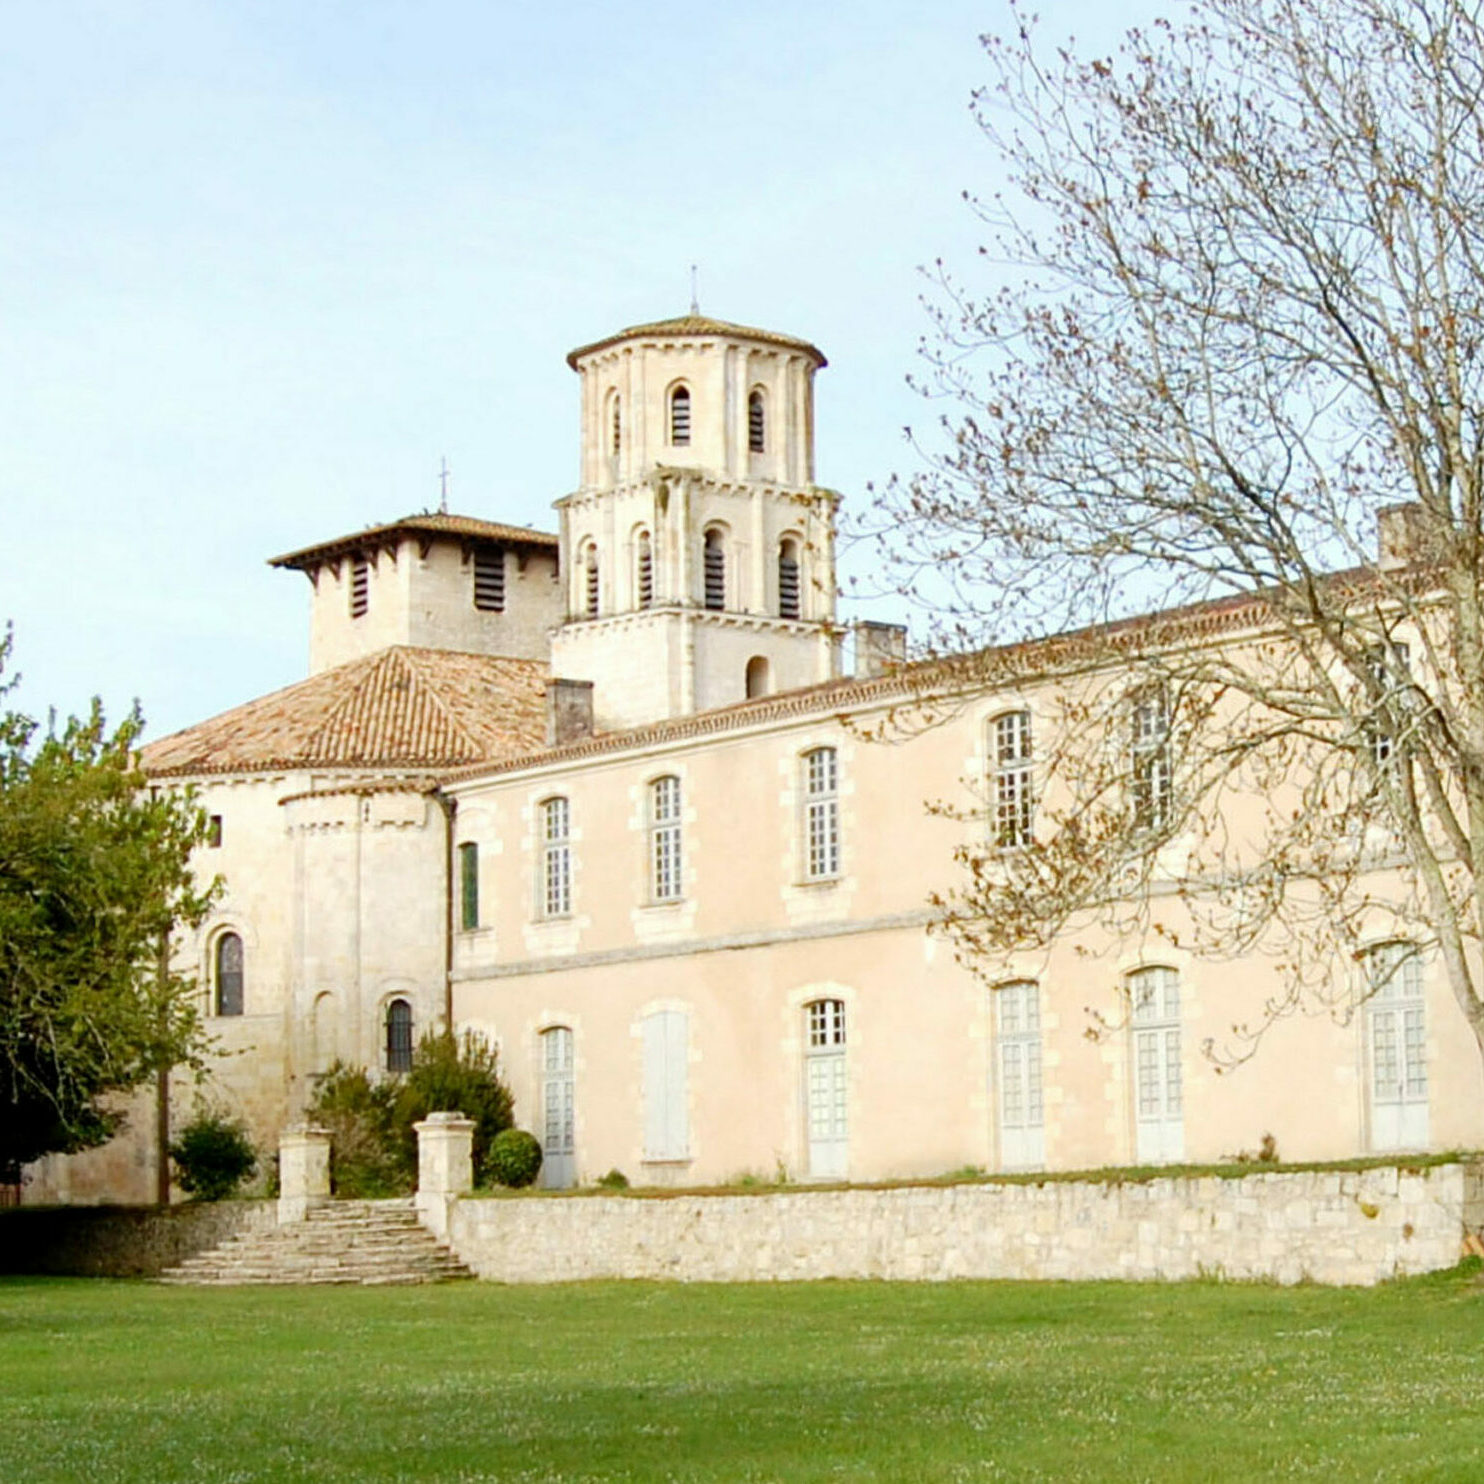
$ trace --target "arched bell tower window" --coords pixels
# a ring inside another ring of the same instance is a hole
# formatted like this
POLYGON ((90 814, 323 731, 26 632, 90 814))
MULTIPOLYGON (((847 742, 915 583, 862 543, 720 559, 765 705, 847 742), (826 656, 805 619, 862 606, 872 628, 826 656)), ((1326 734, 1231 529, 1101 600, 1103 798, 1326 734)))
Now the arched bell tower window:
POLYGON ((610 428, 610 453, 616 457, 621 451, 622 443, 622 426, 621 397, 615 392, 610 394, 609 422, 610 428))
POLYGON ((590 542, 584 550, 583 563, 584 605, 584 615, 590 618, 597 617, 599 612, 600 588, 598 553, 596 545, 590 542))
POLYGON ((779 547, 778 569, 779 613, 782 618, 796 620, 801 618, 801 597, 799 547, 798 542, 791 538, 785 538, 779 547))
POLYGON ((691 396, 687 386, 679 385, 671 391, 669 408, 670 442, 672 446, 688 446, 691 441, 691 396))
POLYGON ((653 556, 651 536, 647 530, 640 530, 636 540, 636 596, 637 606, 642 609, 649 608, 653 602, 653 556))
POLYGON ((215 1011, 218 1016, 241 1016, 244 1011, 244 952, 242 938, 234 932, 226 932, 217 939, 214 953, 215 1011))
POLYGON ((763 453, 766 448, 766 420, 764 394, 760 389, 754 389, 749 396, 748 405, 748 435, 750 452, 763 453))
POLYGON ((713 528, 706 531, 704 539, 703 567, 704 577, 704 607, 709 610, 721 610, 725 609, 726 587, 726 562, 724 536, 721 530, 713 528))

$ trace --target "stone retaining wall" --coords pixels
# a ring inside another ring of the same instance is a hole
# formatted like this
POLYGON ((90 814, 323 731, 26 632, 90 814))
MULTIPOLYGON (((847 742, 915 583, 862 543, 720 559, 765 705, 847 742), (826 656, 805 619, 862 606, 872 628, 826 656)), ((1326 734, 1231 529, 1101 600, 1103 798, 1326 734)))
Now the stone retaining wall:
POLYGON ((856 1278, 907 1279, 1183 1279, 1209 1275, 1235 1279, 1361 1285, 1452 1266, 1459 1260, 1462 1236, 1484 1224, 1484 1164, 1456 1163, 1423 1168, 1267 1173, 1236 1178, 1172 1177, 1133 1183, 1067 1181, 878 1189, 806 1189, 742 1195, 466 1198, 452 1204, 448 1238, 462 1259, 482 1278, 510 1282, 637 1278, 732 1282, 856 1278))
POLYGON ((166 1268, 241 1233, 269 1228, 276 1223, 276 1202, 232 1200, 212 1203, 194 1202, 172 1207, 24 1207, 0 1212, 0 1273, 120 1277, 154 1277, 166 1268))

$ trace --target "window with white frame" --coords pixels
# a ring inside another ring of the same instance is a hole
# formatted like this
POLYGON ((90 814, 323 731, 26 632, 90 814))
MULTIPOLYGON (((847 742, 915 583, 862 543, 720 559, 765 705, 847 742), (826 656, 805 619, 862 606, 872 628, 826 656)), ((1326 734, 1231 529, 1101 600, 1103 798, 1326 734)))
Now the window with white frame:
POLYGON ((1411 691, 1409 646, 1399 641, 1373 647, 1367 658, 1367 667, 1373 687, 1373 705, 1365 729, 1372 760, 1377 768, 1387 767, 1396 751, 1399 718, 1411 691))
POLYGON ((682 867, 682 808, 680 779, 672 774, 654 780, 649 787, 648 824, 651 901, 668 902, 680 899, 683 894, 682 867))
POLYGON ((1141 1163, 1165 1163, 1183 1158, 1183 1085, 1181 1035, 1181 999, 1179 974, 1172 968, 1153 966, 1133 971, 1127 978, 1132 1040, 1137 1157, 1141 1163))
POLYGON ((664 1009, 645 1016, 642 1022, 644 1130, 644 1159, 649 1160, 682 1160, 689 1156, 688 1121, 688 1014, 682 1009, 664 1009))
POLYGON ((991 725, 994 762, 994 801, 993 840, 999 848, 1017 848, 1030 844, 1034 811, 1031 714, 1028 710, 1018 710, 996 717, 991 725))
POLYGON ((1157 830, 1166 827, 1172 817, 1173 779, 1168 692, 1164 686, 1156 685, 1141 690, 1132 697, 1130 715, 1131 786, 1134 823, 1139 829, 1157 830))
POLYGON ((567 797, 553 797, 541 803, 541 840, 539 898, 542 917, 553 918, 568 916, 571 911, 571 867, 570 806, 567 797))
POLYGON ((1007 1168, 1036 1168, 1044 1164, 1044 1125, 1040 997, 1037 982, 1027 980, 1001 985, 993 993, 995 1016, 995 1066, 997 1074, 1001 1164, 1007 1168))
POLYGON ((1368 985, 1366 1008, 1370 1141, 1375 1149, 1422 1148, 1428 1143, 1429 1107, 1425 1006, 1421 956, 1413 943, 1391 942, 1375 947, 1365 957, 1368 985))
POLYGON ((818 999, 806 1005, 805 1090, 809 1174, 817 1177, 838 1178, 846 1173, 848 1153, 848 1084, 846 1058, 846 1026, 845 1003, 837 998, 818 999))
POLYGON ((573 1183, 575 1176, 575 1056, 573 1031, 570 1027, 559 1025, 546 1028, 540 1035, 542 1091, 542 1183, 549 1188, 566 1188, 573 1183))
POLYGON ((804 818, 805 874, 807 880, 822 880, 837 877, 840 871, 840 839, 838 757, 834 747, 818 747, 804 754, 803 763, 805 801, 804 818))

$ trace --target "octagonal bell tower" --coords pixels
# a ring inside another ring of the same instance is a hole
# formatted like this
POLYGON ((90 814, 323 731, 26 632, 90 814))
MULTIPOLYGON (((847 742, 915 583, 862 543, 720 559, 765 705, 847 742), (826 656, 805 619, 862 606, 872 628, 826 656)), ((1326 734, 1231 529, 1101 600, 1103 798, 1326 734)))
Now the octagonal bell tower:
POLYGON ((833 539, 836 494, 814 485, 813 380, 826 358, 805 340, 693 315, 628 329, 572 352, 567 360, 582 379, 581 486, 559 501, 565 616, 553 639, 552 674, 594 683, 595 722, 601 730, 637 725, 830 679, 838 670, 833 539))

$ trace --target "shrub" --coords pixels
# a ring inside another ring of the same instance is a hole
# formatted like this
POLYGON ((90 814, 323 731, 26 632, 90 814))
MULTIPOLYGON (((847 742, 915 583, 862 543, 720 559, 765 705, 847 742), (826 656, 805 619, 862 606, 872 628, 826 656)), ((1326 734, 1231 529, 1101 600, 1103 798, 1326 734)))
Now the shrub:
POLYGON ((614 1167, 596 1180, 596 1185, 601 1188, 612 1190, 623 1190, 630 1188, 630 1182, 623 1172, 614 1167))
POLYGON ((331 1185, 337 1196, 353 1198, 378 1198, 407 1194, 412 1188, 416 1164, 407 1156, 396 1134, 394 1108, 397 1090, 393 1083, 372 1082, 366 1070, 337 1061, 322 1080, 310 1109, 311 1118, 331 1134, 331 1185))
POLYGON ((516 1128, 507 1128, 496 1135, 491 1142, 487 1159, 487 1171, 489 1178, 500 1185, 515 1188, 525 1187, 533 1183, 541 1167, 543 1155, 539 1141, 529 1132, 516 1128))
POLYGON ((476 1184, 495 1178, 488 1164, 494 1138, 512 1126, 513 1096, 499 1075, 497 1052, 477 1032, 467 1031, 460 1038, 446 1032, 425 1034, 415 1049, 412 1069, 394 1090, 393 1123, 409 1173, 416 1170, 416 1135, 413 1126, 434 1111, 458 1111, 475 1121, 472 1156, 476 1184))
POLYGON ((169 1145, 168 1152, 175 1165, 177 1183, 190 1195, 204 1201, 217 1201, 229 1196, 256 1170, 257 1160, 254 1148, 243 1125, 219 1112, 202 1111, 185 1125, 176 1141, 169 1145))

